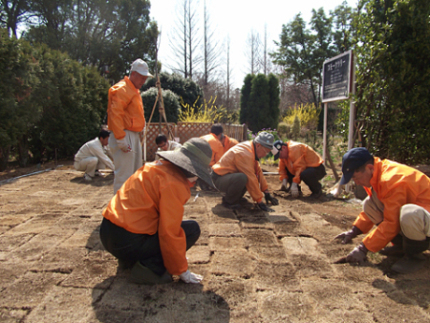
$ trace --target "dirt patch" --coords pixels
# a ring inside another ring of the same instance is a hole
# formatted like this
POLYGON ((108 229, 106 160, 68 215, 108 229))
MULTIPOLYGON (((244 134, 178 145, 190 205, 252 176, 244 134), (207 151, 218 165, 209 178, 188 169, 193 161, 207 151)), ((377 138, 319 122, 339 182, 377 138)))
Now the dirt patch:
MULTIPOLYGON (((370 253, 366 265, 332 264, 336 259, 347 254, 362 240, 357 237, 351 245, 342 245, 332 240, 335 235, 349 228, 361 209, 360 203, 335 199, 326 195, 317 200, 311 199, 309 189, 303 184, 303 198, 294 199, 287 193, 279 191, 280 183, 277 175, 267 175, 270 188, 280 201, 280 206, 273 206, 271 212, 264 212, 255 207, 249 196, 242 209, 232 211, 221 206, 221 195, 217 193, 204 193, 196 189, 192 191, 192 197, 185 207, 185 217, 199 221, 202 233, 196 245, 187 252, 190 270, 205 276, 201 285, 187 285, 175 279, 174 283, 161 286, 141 286, 128 283, 128 271, 118 268, 117 262, 101 245, 98 232, 103 210, 112 196, 113 175, 109 174, 102 178, 96 178, 90 183, 83 181, 82 173, 73 170, 72 161, 22 169, 8 170, 0 175, 0 241, 0 322, 278 322, 430 322, 430 253, 426 252, 427 263, 422 270, 412 275, 397 275, 389 270, 396 259, 370 253), (40 172, 13 180, 5 180, 35 172, 40 172)), ((327 179, 324 183, 326 193, 334 183, 327 179)), ((275 167, 263 167, 268 171, 276 171, 275 167)))

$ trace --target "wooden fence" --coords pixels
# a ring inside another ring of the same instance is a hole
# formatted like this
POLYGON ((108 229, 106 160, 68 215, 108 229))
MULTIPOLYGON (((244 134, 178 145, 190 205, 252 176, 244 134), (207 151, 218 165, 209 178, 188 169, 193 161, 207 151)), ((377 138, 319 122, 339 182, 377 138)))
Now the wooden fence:
MULTIPOLYGON (((178 122, 178 124, 172 123, 165 123, 161 124, 161 129, 159 123, 150 123, 147 133, 146 141, 143 147, 143 156, 146 161, 153 161, 155 158, 155 154, 157 150, 157 146, 155 140, 159 133, 162 133, 169 137, 167 127, 169 127, 175 138, 179 140, 180 143, 184 143, 191 138, 200 137, 209 133, 213 123, 200 123, 178 122), (145 157, 145 148, 146 150, 146 160, 145 157)), ((246 125, 228 124, 222 124, 224 134, 239 141, 239 142, 247 140, 247 129, 246 125)))

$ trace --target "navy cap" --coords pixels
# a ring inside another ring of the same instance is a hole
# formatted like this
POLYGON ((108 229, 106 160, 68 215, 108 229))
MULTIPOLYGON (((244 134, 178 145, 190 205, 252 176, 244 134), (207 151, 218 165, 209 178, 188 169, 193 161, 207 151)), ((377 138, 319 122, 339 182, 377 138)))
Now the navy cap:
POLYGON ((344 185, 348 183, 351 179, 355 171, 360 167, 373 158, 373 157, 366 148, 362 147, 356 147, 358 148, 353 148, 345 153, 342 159, 342 171, 343 175, 339 185, 344 185))
POLYGON ((282 148, 282 146, 287 145, 281 140, 277 140, 273 143, 273 147, 272 151, 271 151, 274 157, 274 160, 277 160, 279 158, 280 152, 282 148))

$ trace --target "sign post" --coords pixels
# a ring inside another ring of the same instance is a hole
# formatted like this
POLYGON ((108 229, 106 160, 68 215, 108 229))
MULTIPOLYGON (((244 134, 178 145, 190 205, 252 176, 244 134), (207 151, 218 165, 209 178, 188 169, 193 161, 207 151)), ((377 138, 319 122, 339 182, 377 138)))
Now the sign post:
MULTIPOLYGON (((323 67, 322 101, 324 104, 324 117, 323 140, 323 155, 324 163, 326 162, 327 136, 327 103, 342 100, 348 99, 350 92, 354 94, 355 92, 354 84, 355 80, 354 56, 352 51, 348 51, 325 61, 324 60, 323 67)), ((351 149, 353 145, 355 107, 354 102, 351 101, 350 108, 349 130, 348 143, 348 149, 351 149)))

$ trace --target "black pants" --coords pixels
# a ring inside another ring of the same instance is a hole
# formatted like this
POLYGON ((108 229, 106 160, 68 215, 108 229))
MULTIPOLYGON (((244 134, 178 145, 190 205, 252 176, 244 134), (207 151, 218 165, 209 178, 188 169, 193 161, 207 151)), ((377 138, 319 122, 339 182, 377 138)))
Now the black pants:
MULTIPOLYGON (((132 265, 138 261, 143 265, 151 270, 155 273, 161 276, 166 271, 161 252, 158 233, 152 235, 132 233, 114 224, 104 217, 100 229, 100 237, 103 245, 107 251, 120 260, 132 265)), ((187 250, 195 244, 200 235, 200 228, 197 222, 192 220, 182 221, 181 226, 185 233, 186 239, 186 248, 187 250)))
MULTIPOLYGON (((324 165, 322 164, 317 167, 310 167, 304 170, 300 175, 301 180, 308 186, 312 193, 319 193, 321 190, 322 186, 320 182, 319 181, 326 175, 326 171, 324 165)), ((295 175, 290 173, 288 169, 289 168, 285 168, 288 176, 287 180, 291 186, 291 184, 293 179, 295 175)))
POLYGON ((395 245, 400 246, 402 247, 404 252, 410 256, 418 254, 425 251, 426 250, 430 249, 430 237, 429 237, 422 241, 412 240, 400 234, 398 234, 391 242, 395 245))

